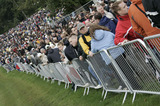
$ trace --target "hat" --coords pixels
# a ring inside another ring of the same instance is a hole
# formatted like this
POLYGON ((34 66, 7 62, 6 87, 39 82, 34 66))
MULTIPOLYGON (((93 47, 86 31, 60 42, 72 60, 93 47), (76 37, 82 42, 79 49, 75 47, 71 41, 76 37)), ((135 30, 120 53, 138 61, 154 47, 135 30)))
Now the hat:
POLYGON ((81 30, 82 27, 85 27, 85 24, 84 23, 80 23, 77 25, 77 29, 78 31, 81 30))

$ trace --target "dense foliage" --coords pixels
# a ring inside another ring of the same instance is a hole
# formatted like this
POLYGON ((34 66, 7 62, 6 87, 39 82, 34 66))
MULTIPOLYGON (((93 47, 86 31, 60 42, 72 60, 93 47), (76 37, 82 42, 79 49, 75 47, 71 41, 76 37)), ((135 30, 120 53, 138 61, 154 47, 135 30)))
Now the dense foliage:
POLYGON ((65 14, 69 13, 73 11, 79 7, 83 5, 90 0, 57 0, 0 0, 0 34, 7 32, 9 29, 15 26, 20 22, 26 18, 33 14, 42 8, 46 8, 50 10, 53 15, 58 9, 65 7, 65 14))

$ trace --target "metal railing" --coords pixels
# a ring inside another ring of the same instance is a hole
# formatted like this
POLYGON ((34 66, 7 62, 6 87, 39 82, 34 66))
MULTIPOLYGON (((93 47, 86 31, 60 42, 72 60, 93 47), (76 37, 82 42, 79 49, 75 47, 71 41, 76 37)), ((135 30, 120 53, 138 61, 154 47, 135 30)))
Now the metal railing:
MULTIPOLYGON (((69 83, 74 83, 76 87, 84 87, 85 89, 83 95, 85 95, 88 87, 87 95, 89 92, 89 88, 96 88, 97 84, 101 84, 104 89, 102 95, 104 95, 104 99, 106 98, 107 92, 124 92, 125 94, 122 104, 124 103, 128 92, 133 93, 133 97, 132 101, 133 103, 135 99, 136 93, 159 94, 160 94, 160 77, 159 70, 160 72, 159 55, 159 47, 160 35, 154 35, 156 36, 148 37, 144 38, 144 41, 138 39, 125 43, 127 44, 112 47, 107 49, 108 50, 103 50, 97 53, 92 57, 88 57, 85 61, 81 61, 78 59, 73 60, 71 65, 67 64, 59 63, 51 63, 44 65, 39 64, 38 66, 19 63, 17 63, 21 71, 29 73, 34 73, 42 78, 49 80, 50 78, 52 81, 57 80, 59 85, 61 81, 65 83, 65 88, 69 87, 69 83), (104 91, 106 91, 105 96, 104 91)), ((9 72, 13 70, 13 64, 6 64, 2 66, 9 72)))

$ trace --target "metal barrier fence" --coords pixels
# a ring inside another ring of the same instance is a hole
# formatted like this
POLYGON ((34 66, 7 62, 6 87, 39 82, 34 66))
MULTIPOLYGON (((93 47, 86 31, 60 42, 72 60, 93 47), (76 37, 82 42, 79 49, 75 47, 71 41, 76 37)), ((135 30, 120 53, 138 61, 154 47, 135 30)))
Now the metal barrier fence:
MULTIPOLYGON (((128 92, 133 93, 133 97, 132 102, 134 102, 136 94, 136 93, 159 94, 160 94, 160 72, 159 56, 160 54, 159 49, 160 35, 156 35, 151 37, 146 37, 143 42, 142 40, 138 39, 129 42, 123 45, 117 46, 112 47, 95 54, 93 57, 88 57, 86 61, 80 61, 79 59, 75 59, 72 61, 73 65, 68 65, 61 63, 52 63, 45 65, 43 65, 39 64, 38 66, 19 63, 16 63, 19 67, 21 71, 29 73, 34 73, 38 76, 41 75, 41 78, 47 79, 58 80, 60 85, 60 82, 65 82, 65 88, 71 83, 75 83, 76 86, 85 87, 84 94, 82 94, 85 95, 87 87, 88 88, 87 95, 89 92, 89 87, 96 88, 97 84, 101 84, 106 92, 104 96, 104 100, 106 98, 107 92, 125 92, 125 95, 122 103, 124 103, 128 92)), ((12 64, 6 64, 2 66, 9 72, 13 70, 14 70, 14 64, 10 63, 12 64)))
POLYGON ((127 92, 132 92, 130 91, 129 91, 126 82, 125 84, 125 79, 121 79, 124 77, 119 76, 122 74, 119 74, 113 64, 108 57, 108 56, 105 51, 106 50, 104 50, 97 53, 93 55, 95 56, 91 57, 87 57, 89 58, 87 59, 89 64, 90 64, 98 78, 101 83, 103 87, 106 92, 104 96, 104 100, 106 98, 107 92, 125 92, 125 97, 124 95, 123 104, 125 100, 127 95, 127 92))
MULTIPOLYGON (((120 56, 116 58, 113 57, 111 51, 112 53, 112 50, 119 48, 116 46, 106 50, 112 60, 112 62, 115 66, 119 68, 120 72, 121 70, 123 75, 124 74, 128 81, 130 90, 134 92, 133 102, 135 98, 136 93, 143 93, 156 94, 160 94, 160 83, 158 79, 156 77, 156 71, 159 69, 156 64, 155 61, 149 58, 151 54, 148 50, 149 50, 146 46, 142 40, 139 39, 132 41, 123 45, 125 52, 120 56)), ((120 50, 116 52, 119 53, 120 50)))
POLYGON ((4 64, 3 66, 7 71, 7 73, 14 70, 14 66, 13 68, 11 64, 4 64))

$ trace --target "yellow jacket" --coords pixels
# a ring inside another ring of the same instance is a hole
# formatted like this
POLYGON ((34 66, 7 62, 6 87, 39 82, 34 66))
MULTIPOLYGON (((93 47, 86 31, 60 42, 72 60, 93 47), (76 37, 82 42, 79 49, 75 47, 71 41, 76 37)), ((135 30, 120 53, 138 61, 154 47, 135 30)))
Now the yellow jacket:
POLYGON ((90 50, 89 51, 90 48, 84 41, 82 37, 83 36, 85 37, 87 42, 90 42, 91 40, 91 38, 88 34, 88 36, 82 35, 79 39, 79 43, 81 46, 84 52, 88 55, 88 53, 90 50))

